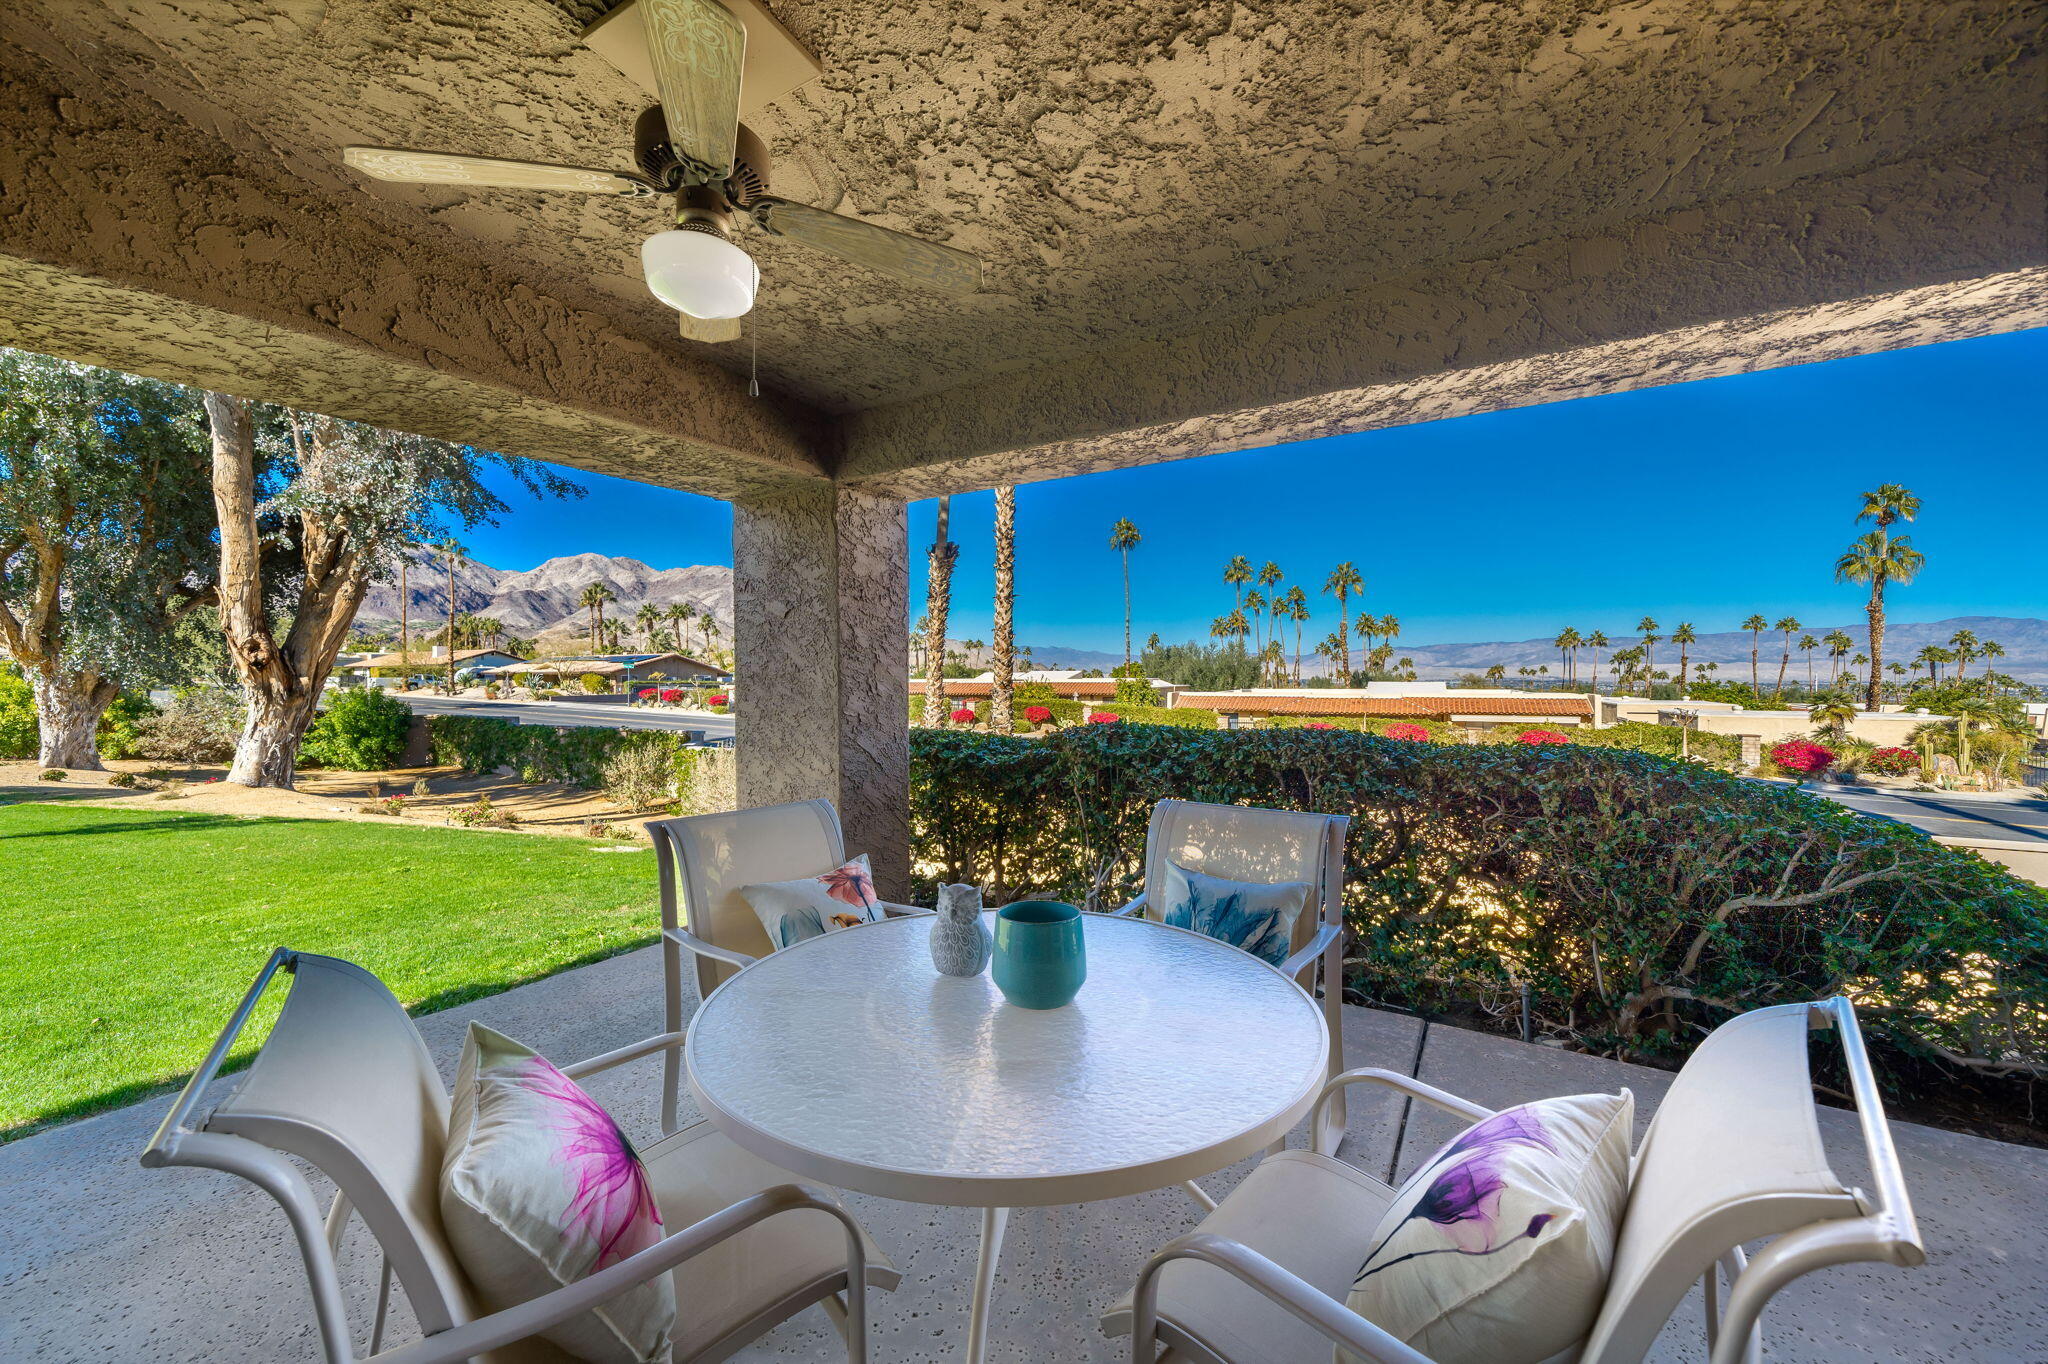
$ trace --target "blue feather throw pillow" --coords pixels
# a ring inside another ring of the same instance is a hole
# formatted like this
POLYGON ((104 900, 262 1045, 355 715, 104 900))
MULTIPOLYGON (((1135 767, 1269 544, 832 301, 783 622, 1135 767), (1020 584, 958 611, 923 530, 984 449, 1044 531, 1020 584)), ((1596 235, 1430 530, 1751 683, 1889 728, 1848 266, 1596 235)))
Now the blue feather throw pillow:
POLYGON ((1235 882, 1189 869, 1169 860, 1159 909, 1163 923, 1198 932, 1234 945, 1276 966, 1285 960, 1292 943, 1295 923, 1309 897, 1311 886, 1304 882, 1274 884, 1235 882))

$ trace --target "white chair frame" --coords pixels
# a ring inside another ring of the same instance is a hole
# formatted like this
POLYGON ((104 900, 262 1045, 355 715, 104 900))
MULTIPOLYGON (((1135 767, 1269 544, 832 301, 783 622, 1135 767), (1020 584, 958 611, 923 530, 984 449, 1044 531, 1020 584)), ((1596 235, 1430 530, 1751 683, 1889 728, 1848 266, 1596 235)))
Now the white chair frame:
MULTIPOLYGON (((847 857, 837 810, 829 799, 820 798, 774 806, 648 822, 657 855, 661 905, 665 998, 664 1028, 669 1034, 682 1032, 685 953, 690 954, 700 1001, 733 973, 760 958, 720 941, 715 924, 716 900, 738 887, 712 884, 691 852, 696 830, 748 819, 789 821, 811 839, 818 855, 775 873, 749 876, 746 883, 800 878, 841 865, 847 857)), ((671 1049, 665 1057, 661 1123, 664 1134, 677 1130, 683 1063, 680 1049, 671 1049)), ((891 917, 932 913, 925 909, 883 901, 880 906, 891 917)))
MULTIPOLYGON (((307 1178, 286 1155, 248 1137, 209 1130, 199 1111, 202 1099, 276 974, 293 972, 304 954, 280 947, 265 964, 139 1158, 145 1168, 208 1168, 241 1177, 273 1196, 287 1218, 304 1263, 326 1364, 459 1364, 514 1344, 580 1314, 768 1219, 797 1209, 824 1212, 841 1223, 847 1238, 846 1274, 819 1293, 774 1304, 766 1315, 770 1324, 820 1302, 846 1342, 849 1364, 866 1364, 868 1258, 859 1225, 845 1209, 821 1191, 796 1184, 777 1185, 745 1198, 596 1273, 517 1305, 437 1331, 410 1345, 382 1351, 396 1249, 379 1241, 384 1260, 368 1356, 356 1355, 336 1260, 352 1211, 346 1194, 337 1194, 324 1218, 307 1178)), ((658 1052, 673 1056, 686 1039, 673 1030, 563 1068, 563 1073, 576 1080, 658 1052)))
MULTIPOLYGON (((1136 914, 1159 918, 1150 899, 1154 877, 1162 874, 1161 832, 1186 811, 1213 810, 1220 813, 1239 810, 1264 816, 1280 816, 1319 826, 1317 861, 1310 877, 1313 928, 1304 939, 1297 930, 1298 947, 1277 967, 1314 998, 1316 969, 1320 963, 1322 1002, 1330 1049, 1328 1073, 1333 1079, 1344 1070, 1342 1026, 1344 921, 1342 897, 1346 840, 1350 819, 1344 815, 1272 810, 1261 807, 1216 806, 1165 798, 1156 804, 1148 826, 1145 862, 1146 886, 1134 899, 1111 913, 1121 917, 1136 914)), ((1343 1144, 1349 1111, 1341 1091, 1332 1104, 1319 1105, 1312 1125, 1311 1140, 1335 1153, 1343 1144)), ((1205 1208, 1214 1209, 1215 1202, 1191 1181, 1183 1187, 1205 1208)))
MULTIPOLYGON (((1851 1001, 1836 997, 1804 1005, 1810 1029, 1833 1028, 1843 1052, 1876 1192, 1849 1189, 1860 1215, 1814 1221, 1779 1235, 1752 1258, 1737 1244, 1718 1244, 1713 1226, 1689 1226, 1627 1301, 1608 1304, 1579 1364, 1638 1364, 1689 1283, 1673 1281, 1676 1264, 1690 1260, 1710 1263, 1703 1277, 1705 1328, 1710 1364, 1761 1364, 1760 1319, 1770 1300, 1789 1283, 1816 1269, 1853 1262, 1882 1262, 1910 1268, 1925 1263, 1925 1250, 1851 1001)), ((1153 1256, 1139 1274, 1131 1306, 1133 1364, 1232 1364, 1188 1342, 1162 1336, 1158 1310, 1159 1272, 1173 1261, 1196 1260, 1228 1273, 1359 1358, 1379 1364, 1433 1364, 1430 1359, 1267 1257, 1237 1241, 1199 1231, 1172 1241, 1153 1256)), ((1367 1068, 1341 1074, 1325 1085, 1318 1110, 1353 1083, 1377 1084, 1475 1123, 1493 1112, 1399 1073, 1367 1068)))

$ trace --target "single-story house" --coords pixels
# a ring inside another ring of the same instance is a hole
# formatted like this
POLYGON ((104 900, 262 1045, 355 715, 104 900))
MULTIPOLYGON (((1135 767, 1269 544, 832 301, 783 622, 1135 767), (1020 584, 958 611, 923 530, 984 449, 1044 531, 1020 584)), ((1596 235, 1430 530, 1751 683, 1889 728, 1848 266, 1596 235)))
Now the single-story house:
MULTIPOLYGON (((445 675, 449 660, 445 645, 410 650, 410 668, 404 653, 390 652, 358 657, 346 662, 338 662, 335 671, 348 677, 357 685, 391 685, 408 673, 415 678, 431 678, 445 675)), ((516 655, 497 649, 461 649, 454 652, 456 672, 473 671, 489 676, 523 661, 516 655)))
POLYGON ((1212 692, 1182 691, 1173 702, 1178 707, 1215 711, 1221 728, 1236 728, 1244 721, 1279 715, 1414 719, 1444 722, 1479 731, 1506 724, 1536 722, 1567 728, 1592 723, 1591 704, 1585 695, 1532 696, 1526 693, 1464 689, 1431 690, 1409 695, 1370 694, 1363 689, 1318 689, 1305 688, 1212 692))
MULTIPOLYGON (((1092 702, 1109 702, 1117 695, 1118 678, 1083 678, 1077 672, 1062 670, 1039 670, 1014 674, 1014 685, 1044 685, 1059 699, 1092 702)), ((949 699, 976 701, 988 698, 993 688, 993 674, 985 672, 978 677, 945 679, 944 692, 949 699)), ((1183 685, 1147 677, 1146 682, 1153 692, 1153 703, 1162 707, 1174 704, 1173 698, 1186 690, 1183 685)), ((909 684, 912 697, 923 697, 926 685, 924 679, 912 677, 909 684)))
POLYGON ((710 681, 723 680, 729 675, 716 665, 679 653, 678 652, 598 655, 551 659, 546 661, 569 675, 593 672, 629 683, 710 681), (619 665, 616 673, 594 666, 583 665, 610 664, 619 665))

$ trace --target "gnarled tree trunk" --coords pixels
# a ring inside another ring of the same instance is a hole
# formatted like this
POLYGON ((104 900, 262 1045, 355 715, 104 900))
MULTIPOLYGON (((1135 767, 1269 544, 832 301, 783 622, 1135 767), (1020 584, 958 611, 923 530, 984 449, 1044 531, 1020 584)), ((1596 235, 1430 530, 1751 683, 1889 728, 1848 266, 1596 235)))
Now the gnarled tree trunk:
POLYGON ((39 761, 43 767, 90 771, 103 769, 97 748, 97 729, 102 715, 119 693, 119 687, 91 669, 68 672, 35 670, 29 674, 38 715, 39 761))
POLYGON ((294 787, 296 763, 305 734, 314 717, 317 694, 298 689, 287 692, 251 687, 245 724, 226 781, 254 787, 294 787))

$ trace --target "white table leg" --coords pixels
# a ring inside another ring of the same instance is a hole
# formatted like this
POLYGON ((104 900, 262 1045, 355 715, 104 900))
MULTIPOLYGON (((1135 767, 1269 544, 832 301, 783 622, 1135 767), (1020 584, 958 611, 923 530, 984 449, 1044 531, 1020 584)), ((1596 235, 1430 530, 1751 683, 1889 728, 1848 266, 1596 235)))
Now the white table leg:
POLYGON ((983 1210, 981 1238, 971 1305, 966 1357, 966 1364, 984 1364, 989 1311, 995 1272, 1001 1251, 1009 1209, 996 1207, 983 1210))

